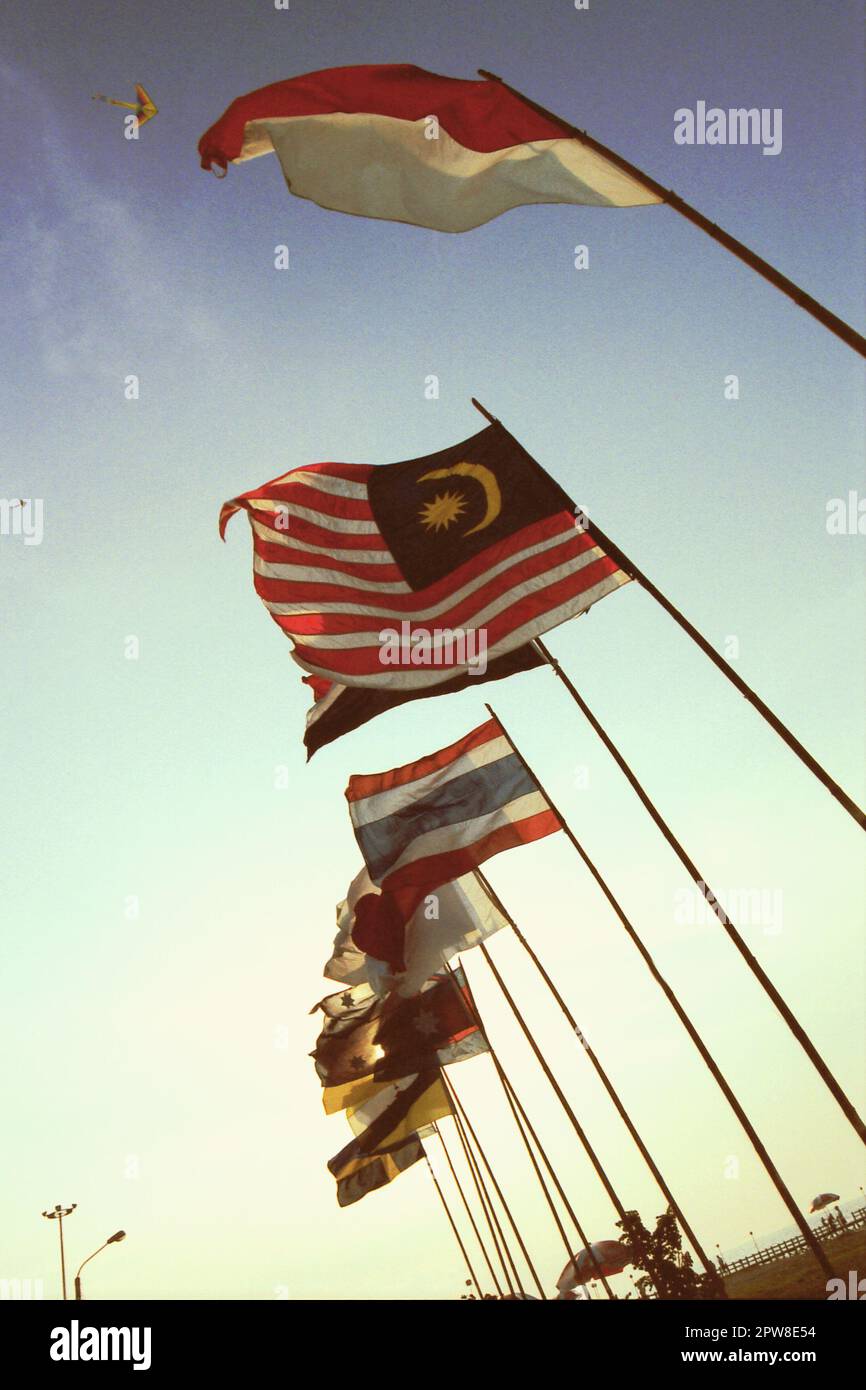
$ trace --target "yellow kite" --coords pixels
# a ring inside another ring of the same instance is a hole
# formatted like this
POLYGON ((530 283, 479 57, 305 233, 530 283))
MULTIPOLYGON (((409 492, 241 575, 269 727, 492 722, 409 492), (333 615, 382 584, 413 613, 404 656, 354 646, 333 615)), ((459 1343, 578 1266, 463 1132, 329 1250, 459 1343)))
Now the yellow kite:
POLYGON ((137 99, 136 103, 125 102, 102 95, 95 95, 93 99, 134 111, 140 126, 157 114, 158 109, 145 89, 140 84, 135 84, 135 88, 137 99))

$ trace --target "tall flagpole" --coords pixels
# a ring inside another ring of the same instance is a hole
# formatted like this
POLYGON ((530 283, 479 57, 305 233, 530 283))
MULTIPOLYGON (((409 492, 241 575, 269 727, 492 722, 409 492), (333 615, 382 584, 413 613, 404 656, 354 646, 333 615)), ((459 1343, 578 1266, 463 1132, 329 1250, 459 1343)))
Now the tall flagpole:
MULTIPOLYGON (((855 821, 866 831, 866 814, 809 752, 764 702, 714 649, 711 644, 620 548, 591 520, 588 526, 589 532, 603 550, 664 609, 780 737, 855 821)), ((505 429, 501 422, 472 397, 471 402, 480 413, 491 422, 505 429)), ((549 482, 549 476, 539 463, 527 453, 527 457, 549 482)))
POLYGON ((523 1120, 508 1086, 500 1074, 504 1093, 519 1133, 549 1210, 566 1251, 567 1256, 573 1263, 575 1274, 579 1272, 573 1252, 560 1216, 554 1203, 528 1136, 523 1120))
POLYGON ((599 871, 590 859, 583 847, 490 705, 485 706, 499 725, 519 761, 545 798, 563 830, 598 885, 656 981, 677 1014, 750 1140, 767 1173, 801 1233, 809 1249, 827 1277, 835 1277, 831 1264, 735 1094, 705 1044, 700 1034, 672 988, 661 974, 646 946, 599 871))
POLYGON ((435 1174, 428 1155, 425 1149, 424 1154, 429 1174, 436 1190, 462 1255, 471 1279, 480 1299, 484 1298, 465 1246, 451 1212, 439 1182, 435 1174))
POLYGON ((588 1250, 590 1260, 609 1298, 616 1299, 589 1242, 544 1148, 489 1038, 471 988, 465 966, 462 967, 466 986, 466 996, 460 988, 450 963, 445 961, 445 969, 469 1021, 478 1028, 485 1042, 518 1129, 528 1153, 541 1188, 570 1256, 572 1251, 527 1138, 526 1130, 531 1135, 552 1181, 581 1240, 588 1250))
MULTIPOLYGON (((536 1286, 542 1299, 547 1298, 523 1238, 506 1201, 496 1177, 458 1095, 443 1068, 442 1075, 446 1088, 458 1114, 454 1116, 463 1122, 479 1154, 505 1213, 536 1286)), ((512 1260, 512 1265, 521 1295, 525 1293, 512 1260)))
POLYGON ((556 986, 532 947, 481 870, 475 869, 475 876, 483 890, 509 923, 513 932, 535 966, 574 1033, 579 1039, 588 1059, 599 1077, 649 1170, 708 1274, 718 1277, 716 1266, 707 1255, 648 1150, 615 1088, 556 986))
POLYGON ((621 754, 560 665, 540 639, 535 639, 534 645, 568 691, 625 776, 647 811, 693 880, 736 948, 771 1000, 862 1141, 866 1144, 866 1126, 852 1103, 803 1028, 730 919, 698 869, 670 828, 621 754))
POLYGON ((813 298, 787 277, 670 190, 586 133, 526 96, 494 74, 484 69, 477 69, 481 77, 498 83, 522 102, 544 117, 559 124, 571 136, 621 169, 682 216, 702 230, 773 285, 862 356, 866 356, 866 339, 851 326, 813 298))
POLYGON ((477 946, 481 952, 526 1039, 581 1143, 620 1219, 625 1220, 626 1210, 567 1098, 561 1088, 493 961, 482 939, 477 946))
POLYGON ((455 1185, 462 1202, 498 1296, 502 1297, 502 1289, 493 1266, 467 1199, 460 1182, 443 1135, 434 1120, 432 1127, 439 1140, 455 1185))
MULTIPOLYGON (((808 750, 760 697, 719 654, 702 634, 635 564, 593 521, 589 521, 587 529, 598 544, 635 584, 639 584, 691 639, 741 694, 799 759, 858 824, 861 830, 866 830, 866 814, 808 750)), ((514 435, 474 397, 470 396, 471 403, 484 417, 514 440, 514 435)), ((549 482, 553 481, 537 459, 527 452, 527 458, 549 482)))
MULTIPOLYGON (((475 1187, 494 1247, 509 1293, 514 1294, 515 1287, 509 1269, 509 1263, 516 1278, 517 1270, 509 1250, 491 1199, 486 1190, 480 1168, 469 1146, 467 1136, 461 1124, 459 1116, 454 1107, 452 1117, 465 1160, 475 1187)), ((504 1296, 500 1290, 500 1297, 504 1296)))
MULTIPOLYGON (((592 1244, 577 1217, 565 1191, 537 1134, 517 1094, 497 1057, 493 1058, 508 1097, 517 1109, 528 1132, 531 1137, 548 1172, 549 1176, 576 1231, 582 1246, 586 1249, 590 1262, 595 1269, 609 1299, 616 1300, 616 1296, 611 1289, 601 1266, 592 1249, 592 1244)), ((570 1258, 574 1264, 574 1255, 569 1243, 565 1241, 570 1258)))

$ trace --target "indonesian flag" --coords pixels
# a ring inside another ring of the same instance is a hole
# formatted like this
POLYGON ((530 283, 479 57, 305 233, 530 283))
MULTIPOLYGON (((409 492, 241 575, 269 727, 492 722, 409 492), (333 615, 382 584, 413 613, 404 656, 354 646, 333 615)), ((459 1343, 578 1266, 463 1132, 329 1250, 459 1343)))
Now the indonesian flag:
POLYGON ((351 776, 346 792, 353 827, 372 882, 384 890, 380 898, 361 898, 358 903, 391 904, 407 922, 425 896, 442 884, 458 879, 501 851, 542 838, 562 828, 537 784, 526 770, 496 719, 490 719, 450 746, 424 758, 382 774, 351 776))
POLYGON ((497 80, 463 80, 435 75, 410 64, 337 67, 275 83, 236 99, 198 144, 203 169, 219 168, 275 151, 290 192, 328 209, 451 232, 467 231, 516 206, 543 203, 625 206, 660 202, 658 197, 616 165, 575 138, 566 125, 542 113, 497 80))

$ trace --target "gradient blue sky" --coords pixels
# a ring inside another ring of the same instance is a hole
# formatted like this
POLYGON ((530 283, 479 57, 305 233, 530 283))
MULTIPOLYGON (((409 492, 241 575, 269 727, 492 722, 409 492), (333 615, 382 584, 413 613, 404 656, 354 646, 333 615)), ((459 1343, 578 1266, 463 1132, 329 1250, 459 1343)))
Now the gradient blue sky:
MULTIPOLYGON (((818 325, 668 209, 523 208, 461 237, 340 216, 288 197, 274 158, 233 169, 223 184, 197 170, 196 139, 236 95, 297 72, 353 62, 410 62, 459 77, 487 66, 670 185, 847 319, 863 327, 863 18, 855 3, 604 3, 368 3, 166 0, 4 6, 0 68, 7 134, 3 144, 2 496, 44 498, 44 543, 0 535, 3 618, 3 1160, 0 1278, 44 1278, 47 1296, 57 1291, 56 1235, 38 1213, 58 1201, 80 1203, 67 1232, 74 1264, 121 1225, 130 1237, 88 1269, 92 1297, 390 1298, 456 1296, 464 1275, 423 1168, 342 1213, 324 1161, 346 1141, 342 1118, 324 1118, 309 1052, 336 904, 359 865, 342 794, 349 773, 383 769, 450 742, 481 719, 491 687, 385 716, 304 764, 300 738, 307 699, 285 644, 251 591, 248 532, 237 520, 222 547, 215 528, 220 502, 295 465, 325 458, 381 463, 437 450, 478 429, 469 395, 482 399, 719 646, 736 636, 739 669, 856 798, 864 798, 863 536, 826 534, 826 501, 863 487, 863 362, 818 325), (783 108, 784 151, 675 146, 673 111, 697 102, 783 108), (92 92, 130 96, 134 80, 149 86, 161 111, 133 143, 123 139, 123 113, 89 101, 92 92), (273 270, 275 244, 290 246, 291 270, 273 270), (573 269, 575 244, 590 246, 590 270, 573 269), (740 376, 740 400, 723 399, 726 374, 740 376), (140 376, 140 400, 123 399, 127 374, 140 376), (440 376, 440 399, 424 399, 427 374, 440 376), (140 639, 140 659, 123 658, 127 637, 140 639)), ((649 599, 632 585, 550 640, 716 889, 782 892, 782 930, 743 932, 854 1098, 864 1103, 863 871, 858 829, 649 599)), ((851 1196, 865 1179, 857 1142, 719 929, 676 920, 683 873, 563 691, 543 671, 493 688, 492 700, 603 869, 741 1094, 799 1202, 828 1187, 851 1196)), ((560 837, 492 861, 490 876, 557 978, 707 1247, 780 1227, 786 1215, 717 1092, 567 843, 560 837)), ((492 947, 626 1200, 651 1220, 661 1205, 577 1046, 504 934, 492 947)), ((465 960, 491 1031, 595 1238, 615 1236, 612 1212, 475 956, 465 960)), ((482 1058, 454 1075, 551 1283, 564 1256, 482 1058)))

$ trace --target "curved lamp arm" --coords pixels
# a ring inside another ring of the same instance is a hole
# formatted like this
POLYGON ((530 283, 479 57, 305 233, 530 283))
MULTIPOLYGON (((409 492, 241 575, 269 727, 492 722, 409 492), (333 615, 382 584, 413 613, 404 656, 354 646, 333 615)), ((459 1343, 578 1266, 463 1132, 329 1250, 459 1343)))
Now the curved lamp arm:
POLYGON ((75 1286, 75 1299, 80 1301, 82 1297, 80 1275, 85 1265, 110 1244, 123 1240, 126 1233, 123 1231, 118 1231, 82 1262, 75 1276, 74 1284, 75 1286))

